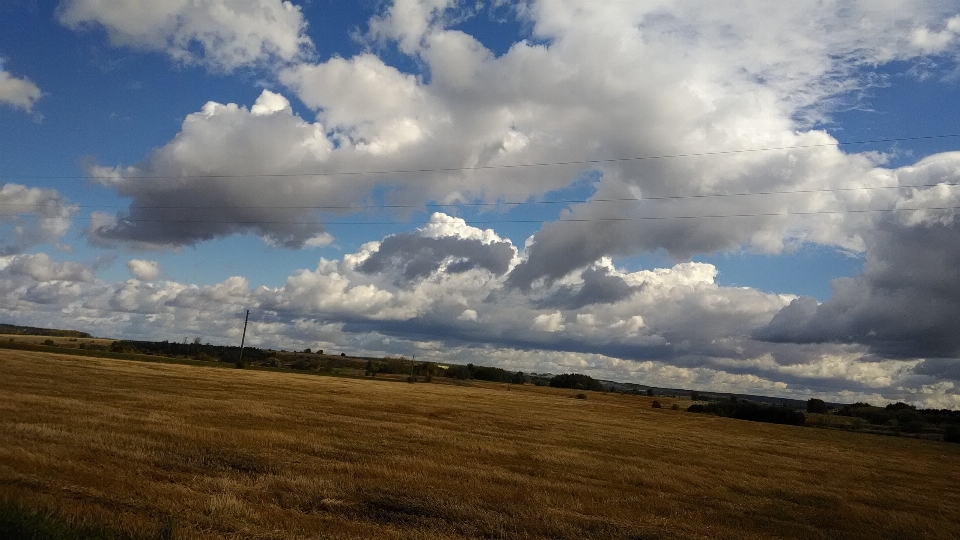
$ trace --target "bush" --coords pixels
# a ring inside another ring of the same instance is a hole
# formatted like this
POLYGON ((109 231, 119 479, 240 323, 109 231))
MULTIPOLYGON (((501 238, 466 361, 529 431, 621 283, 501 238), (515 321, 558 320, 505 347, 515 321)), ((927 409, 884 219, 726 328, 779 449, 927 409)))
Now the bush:
POLYGON ((917 434, 922 433, 924 425, 922 421, 918 420, 912 420, 905 423, 901 424, 900 429, 904 432, 908 433, 917 434))
POLYGON ((55 346, 55 344, 54 340, 50 339, 47 339, 43 341, 43 345, 48 346, 55 346))
POLYGON ((603 385, 598 381, 586 375, 580 374, 564 374, 557 375, 550 379, 549 386, 556 388, 566 388, 582 390, 586 390, 603 391, 603 385))
POLYGON ((826 404, 822 399, 812 398, 807 401, 807 413, 824 414, 828 414, 829 410, 826 404))
POLYGON ((587 399, 587 395, 583 393, 579 393, 575 395, 576 400, 577 399, 585 400, 587 399))
POLYGON ((22 503, 14 501, 2 501, 0 505, 0 538, 13 539, 99 540, 168 540, 175 537, 175 527, 172 518, 161 524, 151 533, 133 533, 103 525, 83 522, 49 510, 36 510, 22 503))
POLYGON ((679 411, 679 405, 675 403, 671 406, 671 410, 677 411, 678 409, 679 411))
POLYGON ((691 412, 716 414, 720 416, 752 421, 793 425, 804 425, 806 420, 805 414, 786 406, 766 405, 738 399, 704 405, 698 404, 691 405, 686 411, 691 412))
POLYGON ((652 403, 652 408, 659 409, 663 408, 662 407, 662 405, 659 401, 655 400, 652 403))

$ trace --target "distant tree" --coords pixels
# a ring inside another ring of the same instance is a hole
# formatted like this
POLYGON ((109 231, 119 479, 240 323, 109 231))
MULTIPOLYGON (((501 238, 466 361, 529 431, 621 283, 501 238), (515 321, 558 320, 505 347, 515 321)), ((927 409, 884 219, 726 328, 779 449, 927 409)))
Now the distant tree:
POLYGON ((944 441, 952 443, 960 443, 960 425, 956 424, 950 424, 945 428, 944 437, 944 441))
POLYGON ((894 404, 889 404, 884 408, 889 411, 914 410, 916 409, 916 407, 902 402, 898 402, 894 404))
POLYGON ((692 391, 690 397, 691 400, 694 401, 698 401, 700 400, 700 396, 698 392, 696 391, 692 391))
POLYGON ((312 352, 311 348, 305 348, 303 352, 307 354, 312 354, 312 352))
POLYGON ((466 366, 460 365, 452 365, 445 371, 444 375, 449 378, 453 378, 463 380, 470 378, 470 374, 469 370, 466 366))
POLYGON ((827 414, 829 410, 826 404, 823 400, 815 398, 810 398, 807 403, 807 413, 823 414, 827 414))
POLYGON ((711 413, 720 416, 760 422, 796 425, 804 425, 805 421, 804 413, 785 406, 761 404, 739 399, 735 402, 731 401, 716 402, 705 405, 701 404, 693 404, 687 410, 688 412, 705 413, 711 413))
POLYGON ((524 385, 527 381, 527 376, 521 371, 517 371, 511 378, 510 382, 513 384, 517 384, 524 385))
MULTIPOLYGON (((510 379, 510 374, 505 370, 501 368, 482 366, 473 366, 473 369, 471 373, 471 378, 478 380, 481 380, 495 382, 508 382, 510 379)), ((468 370, 470 366, 468 365, 468 370)))
POLYGON ((341 353, 340 357, 341 356, 342 357, 346 357, 346 354, 345 353, 341 353))
POLYGON ((566 388, 584 390, 602 391, 603 387, 602 383, 586 375, 580 374, 564 374, 557 375, 550 379, 549 386, 556 388, 566 388))
POLYGON ((655 395, 654 391, 652 388, 648 388, 646 392, 646 395, 649 397, 654 397, 655 395))

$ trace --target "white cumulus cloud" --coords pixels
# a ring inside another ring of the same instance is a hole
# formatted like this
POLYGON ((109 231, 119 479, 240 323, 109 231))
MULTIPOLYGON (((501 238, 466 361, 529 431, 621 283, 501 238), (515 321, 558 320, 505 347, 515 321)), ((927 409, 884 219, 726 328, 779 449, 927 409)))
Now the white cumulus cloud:
POLYGON ((160 275, 161 271, 160 265, 155 261, 137 259, 128 260, 127 266, 132 275, 138 280, 143 281, 153 281, 160 275))
POLYGON ((11 182, 0 186, 0 231, 4 231, 4 237, 0 242, 0 254, 18 253, 32 246, 47 243, 58 243, 70 228, 77 206, 66 201, 56 190, 29 187, 11 182))
POLYGON ((2 59, 0 59, 0 104, 6 104, 30 112, 35 102, 40 99, 42 93, 39 87, 29 79, 25 77, 17 77, 2 68, 2 59))
POLYGON ((164 52, 177 61, 204 64, 219 70, 229 71, 242 66, 259 64, 272 60, 287 62, 300 58, 313 45, 304 33, 306 25, 299 7, 286 0, 155 0, 148 1, 114 0, 65 0, 59 5, 58 18, 63 25, 76 30, 92 27, 101 27, 106 31, 114 45, 140 48, 164 52))

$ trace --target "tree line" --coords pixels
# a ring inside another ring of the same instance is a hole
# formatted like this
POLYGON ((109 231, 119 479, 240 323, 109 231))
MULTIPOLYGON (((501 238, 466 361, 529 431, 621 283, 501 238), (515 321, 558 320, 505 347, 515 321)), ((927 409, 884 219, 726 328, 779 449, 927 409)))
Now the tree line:
POLYGON ((715 414, 719 416, 751 421, 801 426, 805 424, 806 416, 803 412, 789 406, 757 403, 732 396, 729 400, 720 401, 703 404, 694 404, 688 407, 687 412, 715 414))

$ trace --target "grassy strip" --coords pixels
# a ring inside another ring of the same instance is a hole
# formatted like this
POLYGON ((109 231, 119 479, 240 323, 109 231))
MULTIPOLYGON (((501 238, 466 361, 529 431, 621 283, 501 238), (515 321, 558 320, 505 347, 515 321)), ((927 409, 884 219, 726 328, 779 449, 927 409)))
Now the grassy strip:
POLYGON ((144 535, 102 526, 79 523, 49 511, 37 511, 18 501, 0 501, 0 538, 11 540, 172 540, 174 536, 173 520, 168 520, 164 526, 154 534, 144 535))
POLYGON ((7 349, 60 354, 76 356, 150 362, 155 362, 199 366, 233 368, 234 364, 212 361, 206 361, 131 353, 120 353, 107 351, 62 347, 39 345, 15 342, 0 342, 0 349, 7 349))

